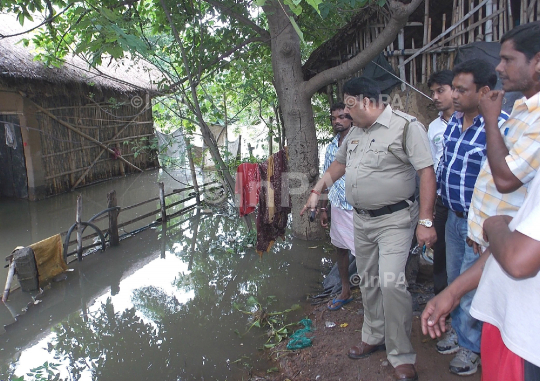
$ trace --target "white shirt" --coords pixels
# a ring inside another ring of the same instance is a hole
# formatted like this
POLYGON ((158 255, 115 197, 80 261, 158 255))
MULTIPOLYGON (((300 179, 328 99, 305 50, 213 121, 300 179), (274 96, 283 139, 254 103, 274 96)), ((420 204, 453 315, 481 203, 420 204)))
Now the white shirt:
POLYGON ((444 145, 443 143, 444 139, 443 135, 447 127, 448 122, 442 118, 443 113, 439 111, 439 116, 429 124, 428 132, 427 133, 429 141, 433 159, 435 172, 437 171, 438 164, 442 156, 443 152, 444 145))
MULTIPOLYGON (((540 366, 540 351, 538 347, 540 328, 540 271, 535 277, 524 279, 515 279, 505 272, 492 255, 487 261, 477 290, 473 300, 470 312, 472 316, 479 320, 487 322, 495 326, 500 330, 503 341, 510 350, 534 365, 540 366)), ((536 175, 530 186, 528 194, 523 204, 509 225, 510 230, 515 230, 535 240, 540 241, 540 175, 536 175)))

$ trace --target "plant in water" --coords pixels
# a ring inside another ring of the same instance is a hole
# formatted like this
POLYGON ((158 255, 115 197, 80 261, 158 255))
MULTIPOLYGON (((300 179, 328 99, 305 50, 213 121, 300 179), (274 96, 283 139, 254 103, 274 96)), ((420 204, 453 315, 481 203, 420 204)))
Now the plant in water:
MULTIPOLYGON (((290 332, 289 327, 297 324, 296 322, 287 324, 285 324, 284 319, 286 314, 292 311, 300 309, 300 305, 296 304, 283 311, 277 311, 269 312, 267 308, 263 307, 254 296, 250 296, 247 301, 245 309, 240 308, 238 304, 234 302, 234 307, 239 311, 250 316, 249 321, 249 327, 242 335, 236 329, 235 331, 240 337, 246 334, 254 327, 263 328, 267 328, 266 335, 269 337, 263 347, 268 349, 272 348, 284 339, 287 338, 290 332)), ((275 296, 270 296, 267 298, 269 303, 275 300, 275 296)))

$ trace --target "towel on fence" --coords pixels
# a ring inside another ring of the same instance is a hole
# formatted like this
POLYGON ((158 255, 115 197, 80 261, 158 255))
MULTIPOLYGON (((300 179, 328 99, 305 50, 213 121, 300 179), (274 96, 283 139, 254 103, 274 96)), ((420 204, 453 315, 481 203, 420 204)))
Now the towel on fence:
POLYGON ((242 163, 237 169, 235 188, 235 194, 240 196, 237 199, 239 207, 239 212, 241 217, 254 212, 259 200, 260 178, 259 165, 255 163, 242 163))
POLYGON ((290 197, 288 192, 287 161, 287 155, 285 150, 281 150, 273 155, 265 162, 259 165, 260 172, 261 184, 259 195, 259 206, 256 223, 257 227, 257 251, 260 255, 264 252, 269 251, 275 241, 279 237, 284 238, 286 228, 290 211, 290 197))
POLYGON ((38 271, 40 283, 49 279, 67 270, 67 266, 63 259, 62 250, 62 243, 60 234, 58 234, 28 246, 34 251, 34 255, 38 271))

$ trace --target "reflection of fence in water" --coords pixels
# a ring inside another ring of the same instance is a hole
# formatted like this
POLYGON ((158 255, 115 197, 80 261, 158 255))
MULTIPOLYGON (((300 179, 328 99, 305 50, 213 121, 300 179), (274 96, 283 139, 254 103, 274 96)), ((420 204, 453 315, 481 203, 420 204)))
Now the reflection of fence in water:
MULTIPOLYGON (((82 258, 82 251, 101 246, 103 251, 108 243, 112 246, 118 245, 119 238, 123 238, 149 228, 156 225, 165 223, 171 219, 186 213, 198 206, 201 202, 198 202, 170 213, 166 212, 179 205, 193 199, 200 201, 198 192, 191 192, 185 197, 177 201, 167 204, 166 199, 190 190, 194 190, 193 186, 180 189, 176 189, 165 195, 163 183, 159 183, 160 191, 160 196, 126 207, 118 207, 116 204, 116 198, 115 191, 109 192, 108 196, 108 208, 96 214, 86 222, 81 221, 82 201, 81 196, 77 200, 77 222, 71 226, 69 230, 60 234, 64 239, 63 253, 64 259, 67 263, 68 257, 77 254, 79 262, 82 258), (156 201, 160 201, 160 208, 155 210, 121 223, 118 223, 118 218, 121 213, 130 210, 138 208, 156 201), (118 233, 119 229, 124 228, 137 222, 160 214, 160 217, 146 225, 133 231, 124 233, 120 236, 118 233), (96 224, 106 219, 110 220, 105 235, 102 231, 96 224), (83 246, 83 242, 97 237, 101 238, 99 242, 83 246), (83 233, 88 226, 92 227, 96 232, 83 236, 83 233), (77 239, 70 240, 71 235, 75 230, 77 233, 77 239), (69 246, 77 244, 75 250, 69 252, 69 246)), ((213 181, 200 185, 198 191, 203 192, 209 189, 213 190, 222 185, 213 181)), ((224 188, 223 192, 227 193, 224 188)))

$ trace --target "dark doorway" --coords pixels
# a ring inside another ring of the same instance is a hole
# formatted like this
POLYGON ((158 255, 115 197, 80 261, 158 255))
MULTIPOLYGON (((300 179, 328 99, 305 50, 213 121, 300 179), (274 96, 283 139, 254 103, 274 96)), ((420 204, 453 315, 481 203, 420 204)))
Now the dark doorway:
POLYGON ((23 144, 18 115, 0 115, 0 196, 5 197, 28 198, 27 177, 23 144))

